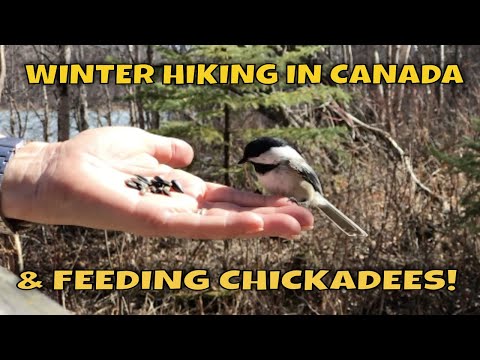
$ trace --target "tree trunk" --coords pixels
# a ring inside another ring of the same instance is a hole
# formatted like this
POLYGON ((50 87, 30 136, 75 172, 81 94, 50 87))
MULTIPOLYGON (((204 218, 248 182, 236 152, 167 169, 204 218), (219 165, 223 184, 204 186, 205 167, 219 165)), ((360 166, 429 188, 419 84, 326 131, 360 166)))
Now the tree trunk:
MULTIPOLYGON (((42 126, 42 130, 43 140, 48 143, 49 140, 49 131, 50 117, 49 119, 50 112, 49 105, 48 92, 47 85, 42 84, 42 98, 43 116, 39 114, 36 116, 40 119, 42 126)), ((45 50, 44 45, 39 45, 39 50, 34 44, 33 49, 36 54, 38 59, 38 63, 44 63, 45 58, 48 60, 45 56, 45 50)))
POLYGON ((129 101, 128 101, 130 117, 130 126, 137 126, 137 110, 135 106, 134 98, 134 94, 135 90, 132 85, 127 88, 127 89, 129 96, 129 101))
MULTIPOLYGON (((455 64, 459 64, 459 66, 460 66, 462 59, 461 45, 455 45, 455 64)), ((453 83, 452 86, 452 97, 454 104, 455 102, 455 107, 453 108, 458 109, 457 98, 459 88, 456 83, 453 83)))
MULTIPOLYGON (((57 124, 58 128, 58 141, 64 141, 69 139, 70 133, 70 102, 68 84, 62 84, 58 83, 57 86, 59 92, 58 109, 58 120, 57 124)), ((71 45, 59 45, 59 64, 69 64, 71 56, 71 45)))
MULTIPOLYGON (((396 134, 396 128, 395 119, 393 119, 393 114, 392 110, 393 102, 393 89, 392 84, 386 84, 385 90, 386 104, 385 102, 386 110, 386 114, 385 112, 388 130, 395 138, 396 134)), ((393 45, 388 45, 387 50, 387 64, 392 64, 394 55, 393 52, 393 45)))
MULTIPOLYGON (((384 99, 385 95, 385 91, 384 88, 383 83, 379 83, 381 84, 378 84, 378 88, 379 92, 381 98, 384 99)), ((379 64, 380 62, 380 58, 378 50, 375 49, 374 52, 374 63, 379 64)))
MULTIPOLYGON (((439 86, 439 107, 441 111, 443 109, 444 101, 444 88, 442 83, 440 81, 439 86)), ((445 45, 440 45, 440 66, 443 71, 445 67, 445 45)))
POLYGON ((112 111, 113 111, 112 107, 112 103, 110 94, 108 86, 104 86, 103 88, 105 92, 107 103, 107 115, 106 113, 107 124, 108 126, 112 126, 112 111))
POLYGON ((152 129, 158 129, 160 126, 160 119, 159 112, 157 111, 152 111, 151 114, 152 123, 151 126, 152 129))
POLYGON ((48 98, 47 87, 44 83, 42 86, 43 102, 44 114, 42 122, 43 134, 43 140, 46 142, 50 141, 49 140, 49 122, 50 124, 49 117, 49 107, 48 98))
MULTIPOLYGON (((411 45, 400 45, 399 52, 398 63, 397 61, 398 66, 403 66, 403 65, 408 63, 408 61, 410 54, 411 49, 411 45)), ((405 84, 400 84, 400 88, 398 96, 397 114, 401 114, 401 111, 405 89, 405 84)))
MULTIPOLYGON (((81 83, 79 86, 79 128, 79 132, 83 131, 89 128, 88 119, 88 111, 87 92, 85 84, 81 83)), ((79 44, 79 59, 85 59, 84 55, 83 46, 79 44)))
POLYGON ((229 162, 230 154, 229 156, 230 148, 230 111, 229 107, 225 103, 224 108, 224 132, 223 136, 224 148, 224 172, 224 181, 225 185, 230 186, 229 167, 229 162))
POLYGON ((353 67, 353 57, 352 46, 350 45, 346 45, 347 49, 348 59, 348 61, 350 72, 353 67))
POLYGON ((153 61, 154 52, 153 50, 153 46, 151 45, 147 45, 146 51, 147 57, 147 63, 151 65, 152 65, 153 61))
MULTIPOLYGON (((141 101, 137 95, 137 88, 134 84, 131 88, 131 94, 133 98, 131 101, 130 108, 135 107, 136 117, 135 122, 138 122, 138 126, 142 129, 145 129, 145 119, 143 105, 141 101)), ((140 63, 140 56, 139 45, 127 45, 127 49, 131 59, 132 63, 140 63)), ((133 113, 133 111, 130 112, 133 113)))
MULTIPOLYGON (((160 121, 159 112, 155 110, 151 110, 149 118, 150 118, 149 124, 149 128, 156 129, 160 128, 160 121)), ((154 60, 154 53, 153 46, 151 45, 147 45, 146 53, 147 55, 147 63, 152 65, 154 60)))
POLYGON ((144 112, 143 105, 141 101, 138 97, 137 94, 136 89, 134 90, 135 98, 135 103, 137 108, 138 122, 139 126, 141 129, 145 129, 145 117, 144 112))
MULTIPOLYGON (((343 58, 343 62, 347 64, 348 64, 348 58, 346 45, 342 45, 341 48, 342 48, 343 58)), ((351 71, 350 67, 348 70, 351 71)))
POLYGON ((10 109, 10 131, 12 135, 19 137, 23 137, 25 133, 28 117, 28 108, 26 112, 24 124, 22 124, 22 118, 21 113, 17 105, 15 98, 9 94, 8 94, 10 109), (16 117, 17 121, 14 121, 16 117))
POLYGON ((5 45, 0 45, 0 101, 1 103, 2 93, 4 88, 6 75, 6 69, 5 50, 5 45))

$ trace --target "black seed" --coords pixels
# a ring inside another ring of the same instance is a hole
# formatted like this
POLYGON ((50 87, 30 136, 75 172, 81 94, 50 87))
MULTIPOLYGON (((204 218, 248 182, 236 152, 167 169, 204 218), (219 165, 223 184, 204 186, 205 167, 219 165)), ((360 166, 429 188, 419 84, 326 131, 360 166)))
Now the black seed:
POLYGON ((137 179, 146 184, 149 185, 151 184, 150 180, 143 176, 136 174, 134 175, 138 178, 137 179))
POLYGON ((178 192, 184 193, 183 187, 181 185, 177 180, 173 180, 171 181, 172 187, 173 189, 178 192))
POLYGON ((160 178, 162 177, 156 176, 155 175, 154 179, 157 183, 169 186, 171 186, 171 183, 167 180, 160 178))
POLYGON ((151 183, 151 185, 155 186, 156 188, 160 188, 164 186, 164 184, 156 181, 157 180, 152 180, 151 183))
POLYGON ((155 183, 152 185, 156 188, 154 189, 161 191, 164 187, 164 185, 162 184, 155 183))
POLYGON ((147 184, 142 181, 135 178, 132 178, 131 181, 135 183, 140 187, 142 188, 147 186, 147 184))
POLYGON ((167 188, 163 188, 162 190, 165 195, 171 196, 170 192, 167 188))
POLYGON ((125 183, 128 187, 133 188, 139 190, 140 190, 141 186, 140 186, 135 182, 134 182, 131 180, 126 180, 125 183))

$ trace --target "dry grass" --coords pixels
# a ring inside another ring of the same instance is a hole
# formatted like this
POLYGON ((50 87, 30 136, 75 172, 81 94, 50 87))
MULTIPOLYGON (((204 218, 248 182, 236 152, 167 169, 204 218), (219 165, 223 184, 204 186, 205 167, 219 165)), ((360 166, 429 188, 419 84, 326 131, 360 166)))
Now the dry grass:
MULTIPOLYGON (((379 147, 352 144, 357 153, 351 165, 324 182, 326 192, 331 201, 365 227, 370 236, 365 239, 349 239, 316 212, 316 228, 297 240, 266 239, 215 241, 161 238, 145 238, 123 233, 62 226, 43 227, 22 237, 25 269, 37 271, 41 279, 45 281, 44 291, 68 308, 80 314, 419 314, 476 313, 480 310, 478 277, 479 241, 451 221, 458 212, 458 197, 466 183, 458 176, 441 171, 432 176, 432 168, 439 166, 424 162, 417 169, 418 175, 437 191, 450 198, 451 213, 444 214, 442 206, 426 194, 416 191, 405 171, 379 147), (444 289, 439 291, 327 290, 304 291, 300 290, 228 291, 219 287, 216 280, 223 271, 234 269, 260 269, 288 271, 294 269, 364 270, 401 269, 441 269, 458 268, 457 291, 451 292, 444 289), (64 291, 51 291, 52 271, 59 269, 83 269, 180 270, 207 269, 211 280, 211 287, 206 291, 178 290, 74 291, 70 284, 64 291)), ((11 243, 5 241, 0 247, 0 264, 14 269, 16 254, 11 243)))

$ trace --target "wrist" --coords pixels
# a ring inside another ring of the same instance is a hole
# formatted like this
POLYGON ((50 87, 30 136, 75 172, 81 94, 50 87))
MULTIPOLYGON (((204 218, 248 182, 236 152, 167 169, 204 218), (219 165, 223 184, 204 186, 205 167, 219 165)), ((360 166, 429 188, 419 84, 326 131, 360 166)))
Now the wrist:
POLYGON ((44 174, 57 144, 50 144, 42 142, 31 142, 16 150, 14 155, 7 164, 1 186, 0 196, 1 212, 4 217, 29 221, 34 221, 38 218, 37 213, 41 211, 38 199, 42 174, 44 174))

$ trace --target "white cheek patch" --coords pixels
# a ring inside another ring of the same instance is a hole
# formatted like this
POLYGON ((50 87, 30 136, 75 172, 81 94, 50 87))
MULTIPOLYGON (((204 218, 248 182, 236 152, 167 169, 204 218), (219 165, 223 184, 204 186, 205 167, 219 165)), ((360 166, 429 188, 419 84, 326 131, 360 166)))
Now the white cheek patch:
POLYGON ((251 161, 264 164, 273 164, 277 163, 282 160, 289 159, 303 159, 302 157, 296 150, 289 146, 284 146, 280 147, 274 147, 260 155, 249 159, 251 161))

